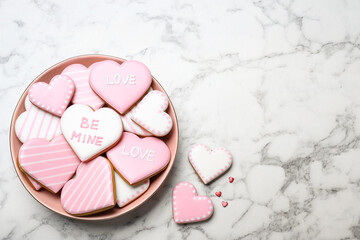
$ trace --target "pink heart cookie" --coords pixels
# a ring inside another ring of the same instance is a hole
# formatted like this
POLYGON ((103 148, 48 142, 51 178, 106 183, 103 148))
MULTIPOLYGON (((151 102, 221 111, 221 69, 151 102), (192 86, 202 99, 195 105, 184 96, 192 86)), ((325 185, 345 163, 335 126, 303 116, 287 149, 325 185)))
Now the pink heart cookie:
POLYGON ((75 90, 75 86, 72 80, 67 76, 61 75, 57 75, 52 78, 49 84, 43 82, 39 82, 34 84, 30 87, 28 96, 31 102, 38 107, 48 112, 58 116, 61 116, 69 104, 74 94, 75 90))
POLYGON ((93 160, 93 161, 81 163, 77 170, 75 178, 66 183, 61 193, 61 203, 65 211, 71 214, 81 216, 88 215, 109 209, 115 206, 115 201, 116 197, 114 193, 114 173, 111 165, 107 159, 100 156, 93 160))
POLYGON ((107 152, 107 156, 117 171, 128 183, 133 184, 137 183, 154 175, 163 170, 169 162, 170 158, 170 151, 167 145, 160 139, 153 137, 140 138, 134 134, 126 132, 124 132, 120 142, 114 147, 107 152))
POLYGON ((37 138, 29 140, 22 145, 19 152, 19 164, 22 170, 28 174, 32 178, 38 182, 53 193, 57 193, 74 174, 80 162, 62 135, 56 137, 50 142, 45 139, 37 138))
POLYGON ((193 185, 187 182, 182 182, 177 184, 173 190, 173 216, 176 223, 181 224, 204 221, 208 219, 212 216, 214 209, 213 204, 210 198, 206 196, 198 196, 196 189, 193 185))
POLYGON ((39 190, 43 187, 42 186, 28 175, 25 173, 25 177, 30 184, 34 189, 38 191, 39 190))
POLYGON ((99 63, 91 70, 89 82, 91 87, 103 100, 120 113, 123 114, 143 96, 150 86, 152 81, 152 77, 150 71, 144 64, 137 61, 126 61, 120 65, 114 61, 108 60, 99 63))
POLYGON ((206 184, 214 180, 221 175, 227 171, 230 167, 232 163, 232 159, 231 155, 228 150, 222 147, 221 148, 217 148, 213 151, 206 146, 202 144, 198 144, 193 146, 189 153, 189 160, 193 167, 204 184, 206 184))
POLYGON ((70 77, 73 81, 75 85, 76 89, 75 93, 72 99, 72 103, 77 104, 83 104, 88 105, 95 110, 99 109, 104 105, 104 101, 95 93, 94 93, 89 84, 89 77, 91 69, 98 63, 94 63, 88 68, 81 64, 72 64, 67 67, 63 70, 61 74, 70 77))
POLYGON ((164 136, 168 134, 172 128, 173 124, 171 117, 165 112, 168 106, 168 98, 163 92, 155 90, 150 92, 142 99, 138 105, 131 110, 131 116, 132 120, 145 129, 151 133, 156 136, 164 136))

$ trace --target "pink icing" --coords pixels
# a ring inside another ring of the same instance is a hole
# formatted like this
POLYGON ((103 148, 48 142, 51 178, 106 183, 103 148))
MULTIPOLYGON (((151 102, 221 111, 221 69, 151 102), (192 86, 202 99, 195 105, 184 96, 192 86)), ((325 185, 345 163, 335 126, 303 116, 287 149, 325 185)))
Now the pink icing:
POLYGON ((69 104, 74 94, 75 90, 75 86, 73 82, 69 77, 61 75, 57 75, 52 78, 49 84, 43 82, 39 82, 34 84, 30 87, 28 96, 31 102, 38 107, 57 116, 61 116, 69 104))
POLYGON ((115 205, 113 179, 113 170, 109 162, 106 158, 100 156, 89 162, 82 162, 78 168, 75 178, 66 183, 61 193, 61 203, 63 207, 68 213, 77 215, 90 213, 113 206, 115 205))
POLYGON ((21 146, 19 154, 19 165, 28 175, 56 194, 74 174, 80 162, 62 135, 56 137, 50 142, 45 139, 38 138, 32 139, 26 142, 21 146))
POLYGON ((187 182, 182 182, 177 184, 173 190, 173 215, 175 222, 179 224, 204 221, 208 219, 212 216, 214 209, 213 204, 210 198, 206 196, 198 196, 195 187, 191 184, 187 182))
POLYGON ((160 139, 153 137, 146 137, 141 139, 133 133, 124 132, 120 142, 113 148, 107 152, 107 156, 115 168, 130 184, 134 184, 152 176, 163 169, 168 163, 170 159, 170 151, 167 145, 160 139))
POLYGON ((99 109, 104 105, 104 101, 93 92, 89 84, 89 77, 91 69, 99 63, 94 63, 88 68, 81 64, 74 64, 70 65, 63 70, 61 74, 68 76, 72 79, 76 87, 76 91, 72 99, 72 103, 77 104, 83 104, 88 105, 95 110, 99 109))
POLYGON ((150 87, 152 80, 151 74, 148 68, 144 64, 137 61, 127 61, 121 64, 121 65, 114 61, 109 60, 98 63, 91 71, 89 80, 91 88, 107 103, 121 114, 125 113, 128 109, 140 99, 150 87))

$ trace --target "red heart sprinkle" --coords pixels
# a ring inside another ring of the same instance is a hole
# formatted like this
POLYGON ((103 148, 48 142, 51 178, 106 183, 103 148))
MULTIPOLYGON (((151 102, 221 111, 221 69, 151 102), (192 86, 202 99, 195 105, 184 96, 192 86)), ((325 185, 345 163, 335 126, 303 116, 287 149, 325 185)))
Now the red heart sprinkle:
POLYGON ((228 203, 229 202, 222 201, 222 205, 223 207, 227 207, 228 203))
POLYGON ((222 193, 219 191, 220 192, 216 192, 215 195, 218 197, 220 197, 222 193))
POLYGON ((234 180, 234 178, 233 177, 229 177, 229 181, 231 184, 234 180))

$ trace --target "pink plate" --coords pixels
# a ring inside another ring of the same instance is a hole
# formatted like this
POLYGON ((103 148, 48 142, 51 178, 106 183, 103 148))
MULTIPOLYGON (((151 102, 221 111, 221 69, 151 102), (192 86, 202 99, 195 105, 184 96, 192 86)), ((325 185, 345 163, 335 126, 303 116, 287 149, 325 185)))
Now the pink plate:
MULTIPOLYGON (((29 87, 28 87, 22 95, 14 111, 10 128, 10 145, 12 158, 15 169, 22 183, 29 193, 40 203, 49 209, 64 216, 75 219, 88 220, 102 220, 111 219, 122 215, 138 207, 152 196, 159 188, 163 183, 168 175, 174 163, 177 151, 179 138, 178 127, 176 115, 171 101, 169 100, 170 103, 167 111, 173 120, 174 125, 170 133, 166 136, 161 138, 169 147, 171 154, 171 158, 169 164, 165 170, 151 179, 151 183, 149 189, 141 196, 128 205, 122 208, 117 207, 97 214, 81 217, 71 215, 65 212, 62 207, 60 201, 60 194, 53 194, 43 189, 39 191, 34 190, 26 179, 24 173, 19 168, 17 162, 19 150, 22 144, 15 134, 15 121, 21 113, 25 111, 24 102, 28 92, 29 87)), ((77 63, 85 65, 87 67, 96 62, 106 60, 113 60, 121 63, 125 61, 119 58, 101 55, 85 55, 68 59, 53 66, 48 69, 36 78, 29 86, 31 85, 36 82, 45 82, 49 83, 53 76, 61 73, 68 65, 77 63)), ((151 88, 166 93, 157 80, 153 76, 151 88)))

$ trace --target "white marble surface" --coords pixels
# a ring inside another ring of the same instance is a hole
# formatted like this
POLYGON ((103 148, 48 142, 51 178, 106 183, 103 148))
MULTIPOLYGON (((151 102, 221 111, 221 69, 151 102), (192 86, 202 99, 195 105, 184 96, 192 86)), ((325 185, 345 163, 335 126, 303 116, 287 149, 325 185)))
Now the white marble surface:
POLYGON ((3 112, 0 119, 0 239, 234 239, 360 239, 360 89, 360 0, 200 1, 49 1, 39 0, 25 1, 1 0, 0 6, 0 108, 3 112), (143 61, 169 93, 177 113, 180 127, 180 146, 175 165, 166 183, 152 199, 140 208, 121 218, 101 223, 90 223, 65 219, 44 208, 29 195, 16 176, 10 157, 8 140, 10 117, 19 97, 29 83, 46 68, 66 58, 87 53, 99 53, 143 61), (173 223, 171 211, 171 192, 174 185, 185 179, 197 187, 199 193, 211 196, 215 205, 215 213, 209 222, 180 226, 173 223), (187 153, 191 145, 200 142, 213 146, 226 146, 234 155, 234 164, 227 174, 208 186, 202 185, 187 160, 187 153), (223 198, 230 203, 226 209, 221 206, 221 200, 213 195, 220 189, 223 193, 223 198), (229 175, 236 179, 232 185, 226 181, 229 175))

